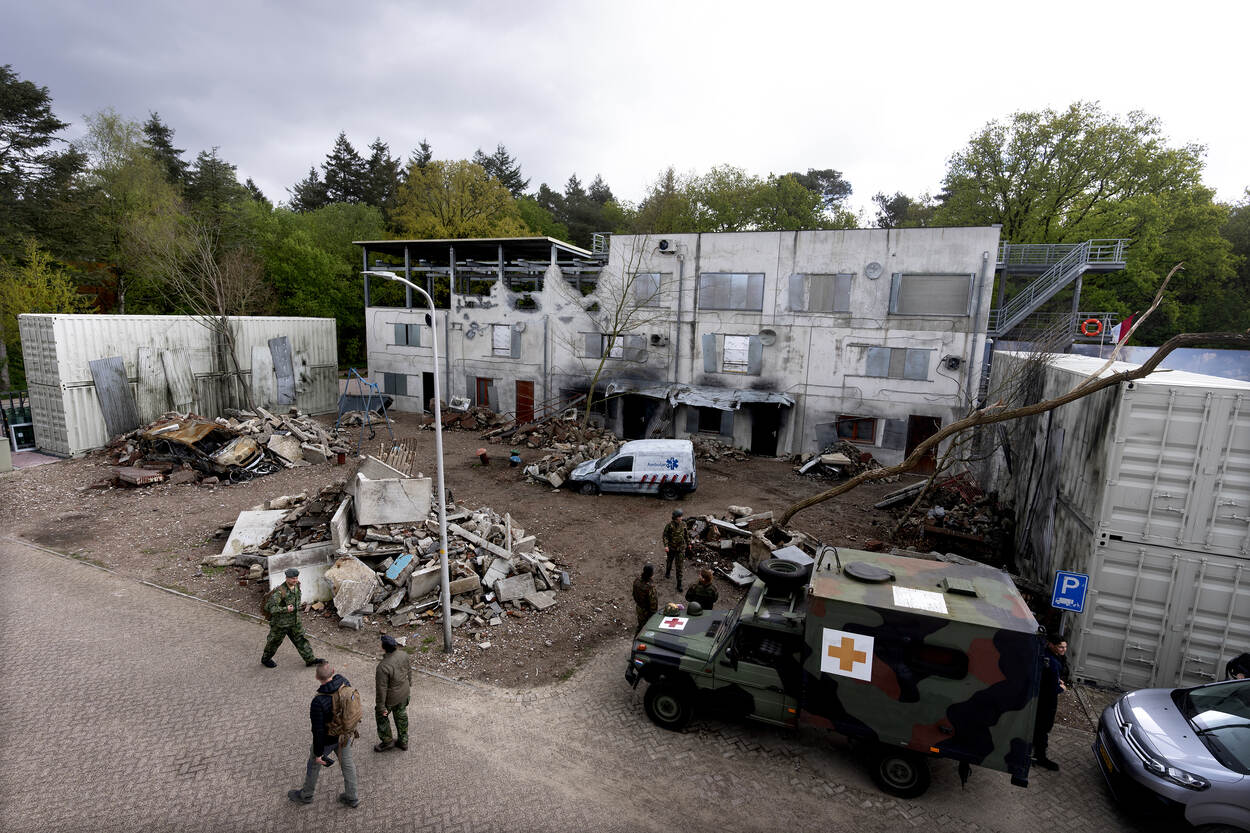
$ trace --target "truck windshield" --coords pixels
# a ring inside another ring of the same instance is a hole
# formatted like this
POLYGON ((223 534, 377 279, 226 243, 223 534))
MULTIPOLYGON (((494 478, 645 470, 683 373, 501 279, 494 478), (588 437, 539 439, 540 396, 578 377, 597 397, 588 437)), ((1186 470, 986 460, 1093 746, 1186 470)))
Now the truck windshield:
POLYGON ((724 619, 716 635, 715 643, 711 652, 712 657, 722 649, 735 629, 741 615, 742 611, 748 600, 750 592, 742 598, 734 609, 724 619))

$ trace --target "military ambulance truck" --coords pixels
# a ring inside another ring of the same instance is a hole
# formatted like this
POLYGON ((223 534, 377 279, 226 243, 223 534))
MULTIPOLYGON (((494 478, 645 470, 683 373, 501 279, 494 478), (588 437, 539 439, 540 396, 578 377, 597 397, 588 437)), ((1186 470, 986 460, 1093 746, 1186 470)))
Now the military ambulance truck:
POLYGON ((1010 773, 1013 784, 1026 787, 1039 682, 1042 642, 1038 625, 1009 577, 999 570, 825 546, 806 567, 782 558, 766 560, 757 567, 758 578, 735 609, 653 616, 635 639, 625 677, 633 687, 646 680, 644 707, 651 720, 665 729, 682 730, 697 709, 788 727, 808 725, 837 731, 867 750, 874 781, 885 791, 901 797, 917 797, 929 786, 928 757, 949 758, 959 762, 960 777, 966 778, 973 764, 1010 773))

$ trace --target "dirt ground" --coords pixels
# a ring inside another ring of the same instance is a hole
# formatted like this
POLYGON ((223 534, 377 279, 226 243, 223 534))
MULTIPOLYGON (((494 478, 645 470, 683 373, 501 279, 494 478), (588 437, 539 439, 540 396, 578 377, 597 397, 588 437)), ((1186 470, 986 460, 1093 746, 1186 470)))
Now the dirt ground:
MULTIPOLYGON (((471 509, 487 505, 537 536, 539 548, 569 573, 573 586, 557 596, 557 605, 543 612, 525 611, 482 635, 491 645, 483 650, 463 628, 453 632, 454 651, 444 653, 441 623, 429 619, 401 629, 371 618, 360 632, 341 628, 332 612, 305 611, 303 619, 309 633, 338 645, 377 654, 380 633, 404 636, 417 664, 453 678, 479 680, 510 689, 526 689, 567 677, 605 641, 631 633, 635 619, 629 588, 644 563, 654 562, 662 575, 663 553, 659 535, 674 506, 682 506, 688 515, 724 514, 729 504, 746 505, 757 511, 778 510, 828 486, 830 482, 797 475, 790 463, 770 458, 698 462, 699 491, 674 504, 650 497, 607 495, 589 497, 530 483, 506 463, 506 447, 484 443, 475 432, 447 431, 444 438, 447 490, 458 505, 471 509), (485 444, 494 459, 488 467, 480 465, 475 451, 485 444)), ((238 485, 159 485, 141 488, 92 488, 108 474, 106 459, 96 454, 17 471, 0 479, 0 502, 8 533, 71 556, 248 613, 258 614, 266 583, 246 582, 241 569, 200 567, 202 556, 219 551, 225 541, 213 537, 219 526, 232 524, 239 512, 279 496, 314 490, 352 475, 357 462, 294 468, 238 485)), ((901 483, 870 484, 800 513, 789 525, 833 546, 861 547, 872 538, 887 540, 895 519, 891 511, 872 509, 872 504, 901 483)), ((413 415, 399 414, 392 427, 397 438, 417 437, 420 468, 434 475, 434 435, 413 415)), ((717 579, 723 605, 735 604, 741 593, 726 580, 717 579)), ((673 582, 658 581, 661 603, 680 600, 673 582)), ((373 454, 390 442, 384 429, 361 448, 373 454)), ((298 662, 293 648, 285 644, 276 656, 279 662, 298 662)), ((687 582, 696 577, 699 562, 686 564, 687 582)), ((542 451, 523 449, 525 461, 541 456, 542 451)), ((1085 716, 1074 711, 1072 723, 1085 724, 1085 716)), ((35 590, 55 599, 55 587, 35 590)))

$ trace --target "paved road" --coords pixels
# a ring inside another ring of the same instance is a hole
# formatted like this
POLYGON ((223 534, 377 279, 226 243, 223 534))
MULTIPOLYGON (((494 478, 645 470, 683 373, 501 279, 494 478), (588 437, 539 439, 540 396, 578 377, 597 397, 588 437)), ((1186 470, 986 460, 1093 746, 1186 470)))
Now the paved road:
MULTIPOLYGON (((898 801, 876 791, 845 748, 814 733, 779 732, 769 728, 701 720, 682 735, 657 730, 642 713, 641 697, 622 681, 624 643, 605 651, 562 686, 519 696, 424 675, 414 676, 413 741, 409 753, 373 754, 371 718, 366 717, 358 755, 362 805, 353 811, 338 804, 339 768, 326 770, 312 806, 291 805, 284 792, 300 783, 309 738, 307 707, 316 683, 288 643, 279 651, 276 671, 258 665, 265 627, 253 620, 0 537, 0 649, 4 672, 0 718, 0 831, 21 831, 354 831, 644 831, 757 830, 892 831, 904 828, 945 831, 1132 830, 1107 800, 1088 752, 1088 736, 1060 727, 1052 736, 1052 755, 1064 765, 1061 774, 1036 773, 1028 790, 1011 787, 1005 775, 977 769, 964 791, 949 761, 935 766, 933 789, 917 801, 898 801)), ((322 644, 316 646, 372 701, 372 660, 322 644)))

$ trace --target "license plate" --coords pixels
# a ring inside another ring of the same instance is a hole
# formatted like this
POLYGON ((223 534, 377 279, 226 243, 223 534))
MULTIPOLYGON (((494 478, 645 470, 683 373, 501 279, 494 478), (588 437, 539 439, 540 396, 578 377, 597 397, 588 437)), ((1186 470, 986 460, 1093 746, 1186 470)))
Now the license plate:
POLYGON ((1100 739, 1098 743, 1098 749, 1099 755, 1106 768, 1109 773, 1115 773, 1115 767, 1109 754, 1104 744, 1100 739))

